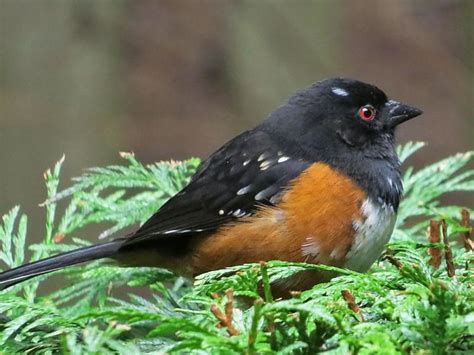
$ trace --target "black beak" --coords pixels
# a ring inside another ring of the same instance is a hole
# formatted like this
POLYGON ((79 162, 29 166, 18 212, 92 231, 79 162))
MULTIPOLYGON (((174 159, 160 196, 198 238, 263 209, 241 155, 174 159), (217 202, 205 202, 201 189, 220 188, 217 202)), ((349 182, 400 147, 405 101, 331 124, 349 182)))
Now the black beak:
POLYGON ((387 123, 390 128, 394 128, 398 125, 406 121, 421 115, 423 111, 417 108, 409 106, 393 100, 391 100, 386 103, 388 114, 387 123))

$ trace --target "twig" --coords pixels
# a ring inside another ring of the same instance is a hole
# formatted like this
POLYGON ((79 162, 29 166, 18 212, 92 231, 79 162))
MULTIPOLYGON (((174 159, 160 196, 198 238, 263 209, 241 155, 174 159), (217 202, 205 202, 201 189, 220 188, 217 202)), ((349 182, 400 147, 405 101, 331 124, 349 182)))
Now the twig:
POLYGON ((396 268, 400 270, 403 266, 403 265, 399 260, 394 257, 390 255, 387 255, 383 258, 386 260, 391 264, 396 267, 396 268))
POLYGON ((227 289, 225 292, 227 299, 227 300, 224 307, 225 311, 225 315, 230 324, 232 325, 233 317, 233 304, 234 300, 233 289, 227 289))
POLYGON ((356 304, 355 299, 350 290, 346 289, 345 289, 341 291, 341 294, 344 299, 347 303, 349 308, 354 312, 360 316, 361 321, 365 321, 365 319, 361 311, 360 307, 356 304))
POLYGON ((472 234, 471 233, 472 231, 470 223, 470 215, 468 210, 467 209, 463 209, 462 208, 461 213, 462 218, 461 223, 462 226, 468 229, 468 230, 462 233, 461 236, 463 242, 464 248, 468 251, 473 251, 474 249, 474 242, 472 238, 472 234))
MULTIPOLYGON (((429 242, 433 244, 441 242, 440 233, 440 222, 435 220, 431 220, 430 223, 428 236, 429 238, 429 242)), ((431 257, 429 263, 436 269, 440 268, 441 260, 441 250, 436 247, 431 247, 428 249, 428 253, 431 257)))
POLYGON ((227 300, 224 307, 225 311, 225 314, 220 310, 217 304, 211 304, 211 311, 214 315, 219 321, 220 326, 225 327, 227 331, 230 336, 235 336, 239 334, 239 332, 233 324, 233 290, 229 288, 226 292, 227 300))
POLYGON ((455 275, 455 266, 454 266, 452 250, 449 244, 447 229, 447 225, 445 220, 441 221, 443 237, 443 241, 445 245, 445 257, 447 272, 449 277, 454 277, 455 275))

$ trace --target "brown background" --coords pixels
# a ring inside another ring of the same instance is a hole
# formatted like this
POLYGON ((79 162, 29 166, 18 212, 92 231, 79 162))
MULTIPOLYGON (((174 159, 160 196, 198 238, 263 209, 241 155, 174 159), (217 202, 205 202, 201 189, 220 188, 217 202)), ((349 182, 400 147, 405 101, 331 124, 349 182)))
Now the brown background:
MULTIPOLYGON (((398 141, 422 140, 430 145, 410 163, 418 165, 433 161, 455 152, 474 148, 474 1, 468 0, 312 0, 242 0, 238 1, 198 0, 127 1, 121 0, 0 0, 0 215, 18 203, 31 217, 30 238, 41 238, 44 211, 36 206, 46 196, 41 174, 65 153, 66 157, 62 187, 66 186, 69 177, 79 174, 86 167, 118 162, 118 151, 134 151, 141 160, 149 162, 165 159, 182 159, 192 156, 204 157, 237 133, 256 124, 295 90, 320 79, 335 76, 349 76, 376 84, 393 97, 424 109, 423 117, 401 127, 398 141)), ((463 197, 461 203, 472 204, 473 198, 463 197)))

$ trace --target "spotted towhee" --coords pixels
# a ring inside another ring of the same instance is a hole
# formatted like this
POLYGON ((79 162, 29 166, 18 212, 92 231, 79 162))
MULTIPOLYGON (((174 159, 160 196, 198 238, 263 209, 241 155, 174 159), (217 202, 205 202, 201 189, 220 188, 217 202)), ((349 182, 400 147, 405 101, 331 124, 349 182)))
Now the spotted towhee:
MULTIPOLYGON (((258 126, 237 136, 204 161, 188 185, 161 208, 131 236, 61 254, 13 269, 0 274, 0 290, 32 277, 72 265, 101 258, 111 258, 126 266, 154 266, 165 267, 185 275, 193 275, 238 264, 277 259, 290 261, 327 264, 363 272, 379 257, 393 230, 402 191, 399 160, 394 149, 394 131, 397 125, 423 113, 419 109, 391 100, 377 87, 356 80, 336 78, 318 82, 294 95, 258 126)), ((274 286, 282 292, 305 289, 332 276, 316 272, 297 275, 274 286)))

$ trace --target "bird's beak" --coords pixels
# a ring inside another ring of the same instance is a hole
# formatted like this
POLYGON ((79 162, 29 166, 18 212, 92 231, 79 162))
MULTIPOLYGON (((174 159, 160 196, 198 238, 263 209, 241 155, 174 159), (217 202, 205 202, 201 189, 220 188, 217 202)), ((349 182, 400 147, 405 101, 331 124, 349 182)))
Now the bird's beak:
POLYGON ((387 101, 386 108, 388 113, 387 124, 389 128, 394 128, 400 124, 406 121, 421 115, 423 111, 417 108, 409 106, 393 100, 387 101))

